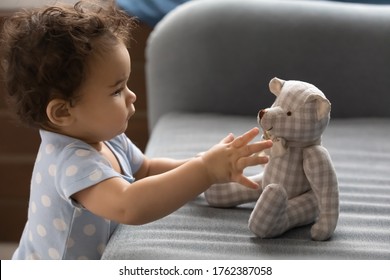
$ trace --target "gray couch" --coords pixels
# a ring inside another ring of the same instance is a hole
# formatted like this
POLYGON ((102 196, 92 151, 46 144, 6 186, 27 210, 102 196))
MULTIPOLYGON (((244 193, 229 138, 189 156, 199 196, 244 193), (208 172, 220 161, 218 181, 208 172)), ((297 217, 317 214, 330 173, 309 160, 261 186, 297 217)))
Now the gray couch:
MULTIPOLYGON (((277 238, 260 240, 247 229, 247 223, 253 204, 249 203, 235 208, 221 209, 208 206, 202 195, 166 218, 143 226, 120 226, 114 234, 103 255, 103 259, 390 259, 390 6, 381 6, 318 1, 234 0, 198 0, 184 4, 169 14, 157 25, 148 42, 147 55, 147 76, 148 104, 151 138, 146 152, 149 157, 164 156, 186 159, 208 148, 230 132, 239 134, 257 125, 256 116, 259 109, 270 106, 274 99, 268 88, 268 82, 273 77, 302 80, 315 84, 324 92, 332 104, 332 119, 322 141, 329 150, 337 172, 340 190, 340 219, 334 234, 329 241, 317 242, 310 239, 309 226, 293 229, 277 238)), ((261 166, 246 169, 247 175, 261 172, 261 166)))

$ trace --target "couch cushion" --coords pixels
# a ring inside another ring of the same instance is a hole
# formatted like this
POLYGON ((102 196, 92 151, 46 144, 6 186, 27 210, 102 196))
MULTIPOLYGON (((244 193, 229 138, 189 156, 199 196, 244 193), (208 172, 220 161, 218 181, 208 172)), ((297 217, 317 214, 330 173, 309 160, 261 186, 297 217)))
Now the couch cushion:
POLYGON ((269 94, 268 83, 275 76, 287 80, 300 80, 309 82, 321 89, 332 103, 332 117, 390 117, 388 102, 382 102, 388 99, 390 84, 388 66, 390 59, 390 37, 387 32, 390 28, 390 5, 369 5, 322 1, 228 0, 215 1, 197 0, 182 5, 167 15, 156 27, 149 38, 146 52, 147 60, 146 68, 148 95, 148 119, 151 129, 162 114, 174 111, 209 112, 251 116, 257 113, 258 108, 268 106, 274 99, 273 95, 269 94))

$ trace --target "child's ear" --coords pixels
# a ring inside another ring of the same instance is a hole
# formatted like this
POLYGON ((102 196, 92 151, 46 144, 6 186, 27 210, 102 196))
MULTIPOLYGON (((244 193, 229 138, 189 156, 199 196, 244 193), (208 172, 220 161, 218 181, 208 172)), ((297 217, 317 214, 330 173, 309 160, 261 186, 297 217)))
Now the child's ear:
POLYGON ((56 98, 58 99, 54 99, 49 102, 46 108, 46 113, 50 122, 56 126, 61 127, 63 127, 69 125, 72 121, 72 116, 69 109, 71 105, 69 104, 71 103, 65 100, 61 99, 56 98))

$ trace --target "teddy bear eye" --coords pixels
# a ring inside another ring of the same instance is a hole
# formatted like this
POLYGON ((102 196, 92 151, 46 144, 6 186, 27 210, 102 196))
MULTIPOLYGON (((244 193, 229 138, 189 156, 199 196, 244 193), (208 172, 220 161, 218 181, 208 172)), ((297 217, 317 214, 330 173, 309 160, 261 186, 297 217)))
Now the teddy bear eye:
POLYGON ((291 116, 292 114, 291 110, 290 112, 289 110, 287 113, 287 116, 291 116))

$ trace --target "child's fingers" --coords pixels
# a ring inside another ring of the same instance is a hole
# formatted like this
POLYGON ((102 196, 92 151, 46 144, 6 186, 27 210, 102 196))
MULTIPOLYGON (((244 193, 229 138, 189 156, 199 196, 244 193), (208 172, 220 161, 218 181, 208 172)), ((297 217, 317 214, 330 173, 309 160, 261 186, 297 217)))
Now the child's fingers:
POLYGON ((249 188, 254 189, 256 189, 260 186, 255 182, 242 175, 235 181, 240 184, 249 188))
POLYGON ((236 169, 238 172, 242 172, 246 167, 260 165, 268 163, 269 159, 268 156, 261 156, 253 155, 255 156, 243 157, 239 158, 236 163, 236 169))
POLYGON ((246 145, 256 137, 259 133, 259 129, 256 127, 255 127, 238 137, 234 139, 232 143, 234 148, 239 148, 245 145, 246 145))
POLYGON ((266 140, 268 141, 262 141, 249 144, 244 148, 244 147, 241 149, 240 156, 249 156, 262 151, 266 149, 271 148, 273 144, 271 140, 266 140))
POLYGON ((220 141, 221 144, 227 144, 231 143, 234 139, 234 135, 231 133, 229 133, 225 138, 220 141))

